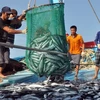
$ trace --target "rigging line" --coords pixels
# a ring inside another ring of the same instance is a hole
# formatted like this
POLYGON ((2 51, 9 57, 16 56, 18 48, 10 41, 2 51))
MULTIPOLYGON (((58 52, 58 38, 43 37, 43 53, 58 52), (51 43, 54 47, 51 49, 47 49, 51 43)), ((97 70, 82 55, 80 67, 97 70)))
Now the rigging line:
POLYGON ((91 4, 90 0, 88 0, 89 3, 91 8, 92 8, 93 11, 99 23, 100 23, 100 19, 99 19, 97 14, 93 6, 92 7, 92 2, 91 4))
POLYGON ((29 0, 28 7, 28 9, 30 9, 30 5, 32 1, 33 0, 29 0))
POLYGON ((34 0, 34 8, 36 5, 36 0, 34 0))

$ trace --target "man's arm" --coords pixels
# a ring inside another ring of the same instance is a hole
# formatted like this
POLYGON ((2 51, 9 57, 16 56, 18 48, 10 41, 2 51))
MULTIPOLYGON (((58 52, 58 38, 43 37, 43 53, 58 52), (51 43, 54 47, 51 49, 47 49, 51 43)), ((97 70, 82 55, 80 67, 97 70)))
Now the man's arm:
POLYGON ((84 52, 85 46, 84 42, 82 45, 82 52, 84 52))
POLYGON ((68 44, 69 42, 69 36, 66 36, 66 40, 68 44))
POLYGON ((21 27, 22 25, 22 21, 21 21, 17 18, 16 18, 12 20, 10 24, 11 28, 17 29, 21 27))
POLYGON ((95 39, 96 46, 98 44, 98 40, 99 34, 100 32, 98 32, 95 39))
POLYGON ((25 19, 25 14, 23 14, 19 16, 18 19, 19 21, 23 21, 21 20, 25 19))
POLYGON ((82 52, 84 52, 85 46, 84 41, 81 35, 80 37, 80 41, 82 48, 82 52))
POLYGON ((69 51, 70 45, 70 43, 69 36, 66 36, 67 47, 69 51))
POLYGON ((10 26, 5 26, 0 18, 0 28, 7 32, 7 33, 12 34, 18 34, 25 33, 25 31, 21 30, 15 30, 9 27, 10 26))
POLYGON ((11 21, 10 26, 15 29, 17 29, 21 27, 22 26, 22 22, 24 18, 25 20, 25 14, 23 14, 19 16, 18 17, 11 21))
POLYGON ((5 26, 4 25, 3 30, 10 34, 19 34, 23 33, 22 30, 16 30, 11 28, 7 26, 5 26))

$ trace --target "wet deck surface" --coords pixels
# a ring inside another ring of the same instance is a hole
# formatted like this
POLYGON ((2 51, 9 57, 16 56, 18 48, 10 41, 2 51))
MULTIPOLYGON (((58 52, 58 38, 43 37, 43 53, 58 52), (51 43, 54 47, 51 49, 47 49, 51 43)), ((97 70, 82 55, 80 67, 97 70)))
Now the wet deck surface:
POLYGON ((0 87, 11 84, 21 83, 26 82, 24 83, 28 83, 32 82, 30 83, 41 81, 45 79, 44 77, 42 78, 40 78, 36 75, 30 71, 28 70, 24 70, 26 71, 21 71, 16 73, 16 74, 8 76, 6 79, 3 79, 3 82, 0 83, 0 87))
MULTIPOLYGON (((93 68, 92 70, 80 70, 79 72, 79 76, 78 74, 79 79, 86 80, 87 81, 91 81, 93 77, 95 72, 94 72, 93 68)), ((76 74, 73 72, 68 72, 65 76, 65 80, 74 80, 74 76, 76 74)), ((98 79, 100 79, 100 73, 99 71, 98 79)))
MULTIPOLYGON (((13 75, 8 76, 8 78, 3 80, 2 84, 1 82, 0 85, 0 86, 8 84, 19 83, 24 83, 22 82, 28 83, 33 82, 31 83, 35 82, 33 83, 38 82, 40 82, 45 80, 45 77, 43 77, 41 78, 36 75, 30 71, 26 70, 24 71, 22 71, 17 73, 13 75)), ((79 79, 87 81, 91 81, 94 74, 94 70, 80 70, 79 73, 79 79)), ((72 80, 70 81, 74 80, 74 77, 75 73, 73 72, 68 72, 65 76, 65 78, 63 79, 68 80, 72 80)), ((100 79, 100 71, 99 74, 98 79, 100 79)))

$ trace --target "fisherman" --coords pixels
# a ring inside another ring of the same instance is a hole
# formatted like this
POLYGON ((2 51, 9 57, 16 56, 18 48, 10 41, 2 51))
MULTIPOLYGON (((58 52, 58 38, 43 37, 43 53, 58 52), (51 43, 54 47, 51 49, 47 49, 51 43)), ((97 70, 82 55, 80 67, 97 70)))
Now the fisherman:
POLYGON ((95 40, 96 46, 97 44, 97 49, 95 62, 96 66, 95 67, 95 74, 93 78, 93 79, 97 79, 98 78, 98 74, 100 66, 100 31, 98 32, 97 32, 95 40))
POLYGON ((77 27, 76 26, 72 26, 70 27, 71 35, 65 38, 67 38, 67 41, 69 45, 69 53, 72 60, 71 63, 72 61, 74 65, 75 63, 75 79, 78 79, 79 65, 80 63, 81 53, 84 52, 84 42, 82 36, 76 33, 77 31, 77 27))
MULTIPOLYGON (((23 14, 19 16, 18 17, 18 13, 17 10, 13 9, 11 9, 12 14, 11 12, 9 19, 9 20, 13 20, 13 23, 10 24, 10 27, 14 29, 16 29, 20 28, 22 24, 21 24, 23 19, 25 19, 25 14, 23 14), (16 24, 17 21, 17 26, 16 24)), ((14 44, 15 34, 8 34, 8 36, 7 43, 14 44)))
MULTIPOLYGON (((10 15, 11 14, 12 14, 10 7, 4 6, 6 7, 3 7, 1 11, 2 15, 0 17, 0 42, 2 42, 6 43, 7 41, 8 36, 6 35, 11 34, 20 34, 24 33, 25 35, 26 31, 25 29, 23 30, 16 30, 9 27, 10 25, 13 21, 12 19, 12 21, 8 20, 10 15)), ((3 68, 5 65, 9 63, 9 48, 8 48, 4 46, 0 46, 0 78, 4 78, 7 77, 2 74, 3 68)), ((17 25, 17 22, 16 23, 17 25)))

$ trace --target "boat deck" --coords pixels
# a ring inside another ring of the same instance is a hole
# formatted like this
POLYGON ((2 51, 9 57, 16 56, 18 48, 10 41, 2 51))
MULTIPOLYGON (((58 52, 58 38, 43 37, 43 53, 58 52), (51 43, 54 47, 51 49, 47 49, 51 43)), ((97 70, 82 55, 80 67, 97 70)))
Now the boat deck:
POLYGON ((24 71, 17 72, 17 73, 13 75, 10 75, 6 78, 2 80, 4 81, 0 83, 0 86, 4 86, 12 84, 21 83, 31 83, 35 82, 33 83, 45 80, 45 77, 40 78, 36 75, 35 74, 28 70, 24 70, 24 71))
MULTIPOLYGON (((30 71, 29 70, 25 70, 23 71, 17 72, 16 74, 8 76, 7 78, 3 80, 4 81, 0 83, 0 86, 11 85, 9 84, 23 83, 32 83, 44 81, 46 78, 45 77, 41 77, 41 78, 36 75, 30 71)), ((80 70, 79 75, 79 79, 86 80, 87 81, 92 80, 92 78, 94 74, 94 70, 80 70)), ((67 74, 66 72, 65 79, 66 80, 74 80, 74 72, 68 72, 67 74)), ((98 77, 100 80, 100 75, 98 77)))

